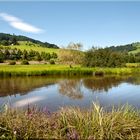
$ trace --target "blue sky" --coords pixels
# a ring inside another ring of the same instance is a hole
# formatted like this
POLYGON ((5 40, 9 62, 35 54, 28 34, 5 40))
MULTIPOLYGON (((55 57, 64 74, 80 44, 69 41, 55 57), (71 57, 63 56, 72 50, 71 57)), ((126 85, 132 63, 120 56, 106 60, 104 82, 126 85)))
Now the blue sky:
POLYGON ((43 41, 54 43, 60 46, 66 46, 70 42, 80 42, 84 45, 84 49, 92 48, 92 45, 97 46, 102 46, 102 47, 114 45, 125 44, 140 41, 140 2, 95 2, 63 2, 42 2, 25 2, 12 2, 0 2, 0 32, 2 32, 20 35, 24 35, 30 37, 43 41))

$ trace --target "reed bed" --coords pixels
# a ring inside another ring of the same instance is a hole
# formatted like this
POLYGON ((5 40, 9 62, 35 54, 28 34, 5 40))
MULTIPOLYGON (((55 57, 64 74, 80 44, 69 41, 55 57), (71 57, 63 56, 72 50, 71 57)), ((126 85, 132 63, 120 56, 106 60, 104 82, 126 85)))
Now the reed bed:
POLYGON ((88 110, 82 110, 79 108, 73 107, 65 108, 61 108, 58 112, 50 113, 47 108, 39 109, 35 108, 37 107, 29 108, 24 111, 14 109, 10 109, 6 108, 0 114, 0 138, 15 139, 35 139, 33 138, 40 139, 75 139, 73 140, 82 139, 98 139, 102 140, 107 139, 140 139, 140 112, 127 105, 119 108, 120 109, 112 109, 112 111, 108 112, 98 105, 93 103, 93 106, 88 110))
POLYGON ((35 76, 52 75, 66 75, 70 76, 75 75, 92 75, 96 72, 101 72, 105 74, 115 74, 119 75, 124 74, 129 74, 140 73, 140 68, 90 68, 78 66, 73 66, 71 69, 69 65, 40 65, 36 64, 36 65, 2 65, 0 67, 0 76, 35 76))

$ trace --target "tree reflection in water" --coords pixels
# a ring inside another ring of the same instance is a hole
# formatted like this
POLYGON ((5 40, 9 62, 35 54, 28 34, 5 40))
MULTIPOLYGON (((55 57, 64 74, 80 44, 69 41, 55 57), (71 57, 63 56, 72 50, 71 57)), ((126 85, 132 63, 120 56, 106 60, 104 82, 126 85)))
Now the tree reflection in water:
POLYGON ((118 76, 120 77, 114 76, 106 76, 102 77, 96 77, 85 79, 83 81, 84 86, 89 89, 90 89, 95 92, 95 91, 98 92, 105 91, 107 92, 110 88, 115 87, 122 83, 123 82, 128 78, 126 77, 122 77, 118 76))
POLYGON ((59 92, 63 95, 65 95, 73 99, 82 99, 83 98, 83 94, 81 89, 82 85, 82 80, 78 79, 80 80, 74 79, 72 80, 66 80, 60 81, 59 86, 59 92))
POLYGON ((106 92, 111 88, 117 86, 122 83, 124 82, 129 83, 136 85, 140 85, 140 75, 135 75, 137 76, 113 76, 95 77, 97 76, 85 77, 81 78, 77 77, 72 78, 54 77, 46 77, 42 76, 34 77, 6 77, 0 78, 0 97, 4 97, 4 96, 20 94, 21 95, 27 94, 29 92, 41 87, 47 87, 51 85, 58 84, 59 88, 59 91, 56 92, 58 92, 69 97, 73 99, 82 99, 84 94, 83 95, 82 87, 92 90, 92 92, 97 92, 95 93, 106 91, 106 92))
POLYGON ((132 77, 129 77, 127 80, 127 82, 135 85, 140 85, 140 75, 136 75, 132 77))
POLYGON ((58 79, 54 78, 40 77, 41 76, 35 77, 28 77, 24 76, 26 77, 8 77, 0 78, 0 97, 6 96, 9 95, 13 95, 19 93, 21 94, 19 95, 23 95, 26 94, 31 91, 35 89, 36 88, 40 88, 40 87, 52 85, 56 83, 58 79))

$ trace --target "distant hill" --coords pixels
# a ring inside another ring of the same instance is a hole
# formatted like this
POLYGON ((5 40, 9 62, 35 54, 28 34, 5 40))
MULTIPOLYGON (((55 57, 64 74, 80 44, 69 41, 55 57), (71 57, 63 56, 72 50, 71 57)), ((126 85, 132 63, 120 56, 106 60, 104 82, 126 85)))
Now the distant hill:
POLYGON ((20 41, 27 41, 43 46, 41 47, 52 48, 57 48, 58 50, 59 47, 57 45, 46 42, 42 42, 38 40, 33 39, 25 36, 20 35, 16 35, 12 34, 14 35, 4 33, 0 33, 0 43, 6 43, 8 46, 8 43, 12 42, 13 40, 20 41))
POLYGON ((139 43, 134 43, 136 49, 132 51, 128 52, 131 53, 135 54, 140 53, 140 43, 138 42, 139 43))
POLYGON ((126 45, 112 46, 111 46, 106 49, 109 49, 113 51, 119 51, 124 52, 135 53, 139 53, 140 51, 140 42, 135 42, 137 43, 126 44, 126 45))

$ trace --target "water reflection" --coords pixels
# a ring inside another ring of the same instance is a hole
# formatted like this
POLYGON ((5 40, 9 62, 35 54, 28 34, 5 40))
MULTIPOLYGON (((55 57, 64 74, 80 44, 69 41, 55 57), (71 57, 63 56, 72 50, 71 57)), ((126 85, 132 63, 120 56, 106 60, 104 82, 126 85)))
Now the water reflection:
POLYGON ((20 95, 22 95, 26 94, 30 91, 35 90, 33 89, 39 88, 43 86, 48 86, 53 84, 57 82, 57 79, 53 78, 39 77, 7 77, 5 78, 0 78, 0 94, 1 98, 3 96, 12 95, 20 93, 20 95))
POLYGON ((96 91, 96 93, 99 92, 105 92, 103 91, 107 92, 110 88, 115 87, 116 87, 124 81, 126 81, 128 77, 112 76, 105 76, 103 77, 98 77, 88 78, 83 80, 83 83, 85 87, 92 90, 93 92, 96 91))
POLYGON ((140 80, 139 76, 131 77, 133 76, 115 76, 93 77, 89 77, 79 78, 75 77, 71 78, 67 78, 51 77, 41 77, 37 76, 39 77, 24 77, 0 78, 0 97, 11 95, 19 94, 22 95, 26 94, 38 88, 45 87, 56 84, 60 85, 58 89, 60 94, 67 96, 70 98, 75 99, 82 99, 83 97, 83 93, 82 88, 83 86, 93 92, 106 92, 113 87, 116 87, 122 83, 125 82, 137 85, 140 85, 140 80))
POLYGON ((73 99, 82 99, 83 98, 83 94, 81 89, 82 85, 82 80, 78 80, 76 79, 74 80, 66 80, 60 81, 59 86, 59 92, 63 95, 65 95, 73 99))
POLYGON ((93 76, 87 77, 35 77, 24 77, 0 78, 0 105, 1 105, 7 101, 10 100, 11 106, 16 107, 27 107, 28 104, 35 105, 42 107, 46 106, 51 110, 55 111, 60 108, 58 107, 67 106, 78 106, 83 108, 84 107, 90 107, 91 103, 97 99, 98 99, 100 104, 104 106, 109 106, 129 103, 130 104, 140 108, 139 99, 140 101, 140 76, 136 75, 137 76, 111 76, 97 77, 93 76))
POLYGON ((136 85, 140 85, 140 75, 136 75, 133 77, 129 77, 127 81, 128 83, 136 85))
POLYGON ((13 106, 17 107, 15 106, 21 107, 28 106, 26 105, 32 104, 39 101, 43 100, 43 97, 37 96, 35 97, 28 97, 26 100, 26 98, 15 102, 13 105, 13 106))

